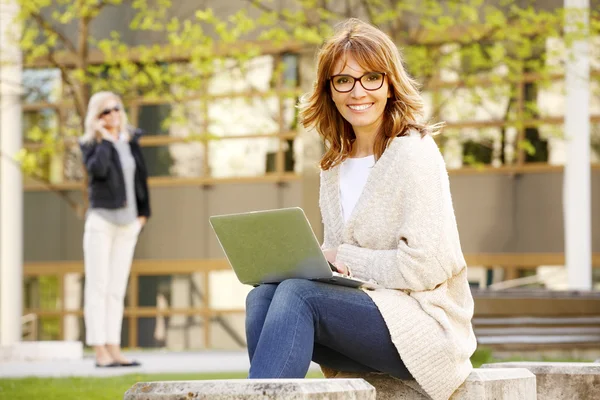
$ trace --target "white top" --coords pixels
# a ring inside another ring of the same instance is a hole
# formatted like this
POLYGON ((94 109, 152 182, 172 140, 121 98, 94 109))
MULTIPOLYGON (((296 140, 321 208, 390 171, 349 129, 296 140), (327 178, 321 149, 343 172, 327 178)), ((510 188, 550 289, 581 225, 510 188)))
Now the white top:
MULTIPOLYGON (((430 134, 422 138, 420 133, 412 131, 409 135, 394 138, 372 169, 364 190, 350 220, 343 222, 340 194, 340 165, 321 172, 320 206, 324 225, 324 248, 337 248, 336 262, 345 263, 357 278, 376 281, 381 287, 365 291, 373 300, 385 321, 392 340, 401 358, 422 389, 434 400, 447 400, 464 381, 472 370, 470 359, 477 345, 471 322, 474 304, 467 278, 466 265, 462 252, 452 202, 448 176, 442 155, 430 134)), ((324 375, 332 376, 324 367, 324 375)))
POLYGON ((344 222, 348 221, 359 199, 375 161, 374 155, 360 158, 348 158, 340 165, 340 196, 343 213, 344 222))

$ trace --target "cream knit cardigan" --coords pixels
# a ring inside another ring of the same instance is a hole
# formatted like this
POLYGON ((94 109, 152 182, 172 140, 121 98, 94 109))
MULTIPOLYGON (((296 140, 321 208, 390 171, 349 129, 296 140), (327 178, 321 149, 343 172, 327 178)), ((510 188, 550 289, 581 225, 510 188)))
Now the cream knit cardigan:
POLYGON ((339 189, 339 165, 321 173, 320 206, 325 230, 323 248, 338 248, 336 261, 345 263, 356 277, 372 279, 385 288, 366 291, 381 312, 400 357, 423 390, 434 400, 447 400, 464 381, 473 368, 469 359, 477 346, 471 323, 474 305, 467 279, 466 265, 461 249, 445 164, 436 144, 430 134, 423 137, 416 131, 406 136, 395 138, 374 166, 356 206, 346 224, 343 223, 339 189))

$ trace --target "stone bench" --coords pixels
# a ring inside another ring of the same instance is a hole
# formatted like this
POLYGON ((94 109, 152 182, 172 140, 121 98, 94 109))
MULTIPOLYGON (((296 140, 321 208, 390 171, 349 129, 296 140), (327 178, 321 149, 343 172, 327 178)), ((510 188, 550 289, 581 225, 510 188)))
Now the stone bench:
POLYGON ((600 399, 600 364, 596 363, 571 363, 549 362, 507 362, 503 363, 485 364, 481 368, 491 369, 500 368, 504 369, 509 368, 526 368, 536 376, 538 400, 575 400, 600 399))
POLYGON ((277 379, 251 380, 239 379, 235 380, 176 381, 161 382, 137 383, 125 393, 124 400, 220 400, 251 400, 255 399, 266 400, 274 399, 283 400, 318 400, 322 399, 335 400, 376 400, 375 388, 362 379, 277 379))
MULTIPOLYGON (((474 369, 465 381, 452 396, 450 400, 536 400, 536 383, 534 374, 523 368, 507 369, 474 369)), ((356 378, 361 377, 375 387, 377 395, 377 400, 431 400, 415 380, 399 380, 384 374, 378 374, 374 373, 368 374, 338 373, 334 379, 352 377, 356 378)))
MULTIPOLYGON (((125 393, 124 400, 157 400, 210 399, 219 400, 250 399, 311 400, 315 399, 340 400, 425 400, 430 399, 414 381, 403 381, 381 374, 339 374, 333 379, 290 379, 186 381, 137 383, 125 393)), ((522 368, 494 369, 475 369, 464 383, 452 396, 450 400, 536 400, 536 387, 535 376, 527 370, 522 368)))

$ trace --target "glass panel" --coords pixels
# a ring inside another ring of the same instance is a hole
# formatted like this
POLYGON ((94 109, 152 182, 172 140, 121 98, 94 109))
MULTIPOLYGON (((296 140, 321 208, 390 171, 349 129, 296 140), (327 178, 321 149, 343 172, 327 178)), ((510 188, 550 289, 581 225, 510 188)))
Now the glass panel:
POLYGON ((65 148, 64 161, 64 179, 67 181, 79 181, 83 180, 84 176, 84 171, 83 160, 81 152, 77 143, 75 143, 70 145, 65 148))
MULTIPOLYGON (((83 274, 75 273, 70 273, 65 275, 64 280, 64 309, 67 311, 74 311, 83 310, 84 288, 84 278, 83 274)), ((83 318, 77 315, 71 314, 65 316, 63 322, 63 330, 64 340, 83 340, 83 318)))
MULTIPOLYGON (((558 124, 556 125, 540 125, 538 128, 541 138, 547 142, 547 160, 550 165, 564 165, 566 160, 566 144, 564 140, 564 124, 558 124)), ((591 142, 592 146, 591 151, 591 157, 593 157, 594 149, 594 136, 591 136, 591 142)))
POLYGON ((298 126, 297 122, 298 110, 296 106, 298 99, 294 97, 295 98, 283 98, 283 130, 286 131, 296 130, 298 126))
POLYGON ((235 98, 217 99, 211 102, 208 107, 209 115, 209 131, 211 135, 221 136, 255 134, 265 134, 274 133, 279 131, 279 101, 277 97, 272 96, 265 98, 253 98, 249 99, 235 98))
POLYGON ((204 125, 205 125, 204 111, 201 100, 196 100, 183 103, 176 103, 172 105, 170 120, 168 124, 168 135, 176 137, 198 137, 201 135, 206 133, 204 125))
POLYGON ((45 341, 60 340, 60 317, 42 317, 38 319, 38 340, 45 341))
POLYGON ((27 111, 23 112, 23 136, 25 142, 41 142, 44 138, 44 137, 49 135, 53 137, 57 136, 58 126, 58 118, 55 109, 43 109, 38 111, 27 111))
MULTIPOLYGON (((491 88, 476 88, 442 89, 436 97, 436 108, 433 112, 439 110, 440 120, 450 122, 504 120, 506 116, 512 88, 508 85, 491 85, 491 88)), ((509 113, 515 109, 516 103, 512 103, 509 113)))
POLYGON ((299 82, 298 63, 298 56, 295 54, 285 54, 282 56, 283 68, 283 83, 284 87, 289 88, 294 88, 298 87, 299 82))
POLYGON ((64 112, 66 113, 64 124, 61 132, 68 142, 65 147, 64 160, 64 177, 66 181, 79 181, 83 179, 84 175, 84 170, 81 152, 77 140, 83 133, 83 129, 81 125, 81 119, 74 108, 69 108, 64 112))
POLYGON ((22 79, 24 90, 23 99, 24 103, 49 102, 55 102, 61 97, 61 77, 59 69, 24 69, 23 72, 22 79))
POLYGON ((201 142, 190 142, 186 143, 175 143, 170 145, 160 146, 148 146, 142 147, 142 151, 148 170, 149 176, 199 177, 203 175, 204 148, 201 142))
POLYGON ((60 294, 58 288, 58 277, 54 276, 41 276, 39 277, 29 277, 24 279, 24 291, 23 304, 24 308, 28 308, 46 310, 56 310, 59 308, 60 300, 60 294))
POLYGON ((164 122, 169 118, 171 111, 171 104, 158 104, 156 105, 143 105, 139 106, 139 112, 137 124, 138 127, 145 131, 145 135, 165 135, 169 134, 169 130, 164 122))
POLYGON ((274 170, 274 155, 277 150, 279 143, 279 138, 254 138, 250 139, 241 139, 219 140, 209 142, 209 161, 211 177, 220 178, 233 177, 256 176, 263 176, 268 170, 274 170))
POLYGON ((252 90, 261 91, 267 91, 273 87, 272 79, 274 70, 274 60, 273 56, 267 55, 254 58, 240 66, 239 60, 229 59, 221 60, 216 62, 216 71, 214 75, 210 80, 208 86, 208 93, 213 95, 227 93, 235 93, 244 92, 252 90))
POLYGON ((591 162, 596 163, 600 162, 600 123, 596 122, 591 124, 591 162))
POLYGON ((170 154, 168 146, 159 146, 157 147, 143 147, 142 151, 148 171, 148 176, 169 176, 173 161, 170 154))
POLYGON ((516 145, 517 129, 510 126, 508 127, 468 128, 445 128, 442 134, 437 139, 445 159, 448 169, 455 169, 463 166, 490 165, 497 167, 504 165, 510 165, 516 163, 516 145))
MULTIPOLYGON (((138 301, 140 307, 152 307, 161 308, 165 307, 164 298, 169 299, 171 294, 171 284, 172 276, 139 276, 139 288, 138 301)), ((164 347, 164 327, 165 321, 169 321, 170 317, 160 317, 146 317, 138 319, 138 347, 164 347)))

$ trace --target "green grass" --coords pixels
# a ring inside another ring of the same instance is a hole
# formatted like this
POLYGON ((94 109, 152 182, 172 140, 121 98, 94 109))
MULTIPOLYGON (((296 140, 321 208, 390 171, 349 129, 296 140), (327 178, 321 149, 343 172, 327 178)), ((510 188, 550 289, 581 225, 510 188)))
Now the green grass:
POLYGON ((523 361, 561 362, 591 362, 594 360, 579 358, 560 358, 545 356, 542 352, 536 356, 526 355, 528 356, 518 356, 518 355, 500 358, 495 357, 491 349, 483 347, 479 347, 470 359, 474 368, 479 368, 482 364, 502 362, 523 361))
MULTIPOLYGON (((78 377, 74 378, 40 378, 6 379, 0 380, 0 400, 30 400, 34 399, 55 400, 107 400, 122 399, 125 392, 137 382, 188 380, 235 379, 241 379, 247 377, 245 372, 235 373, 189 374, 134 374, 115 377, 97 378, 78 377)), ((318 372, 310 372, 307 378, 322 378, 322 374, 318 372)))
MULTIPOLYGON (((246 377, 246 371, 237 373, 185 374, 132 374, 115 377, 95 378, 40 378, 6 379, 0 380, 0 400, 28 400, 33 399, 56 400, 105 400, 122 399, 125 391, 138 382, 185 380, 236 379, 242 379, 246 377)), ((500 360, 495 357, 490 349, 479 348, 471 359, 474 367, 478 369, 482 364, 503 361, 520 361, 525 359, 516 357, 500 360)), ((318 371, 309 373, 308 378, 321 378, 322 374, 318 371)), ((589 361, 587 360, 566 360, 550 359, 541 357, 540 361, 589 361)))

